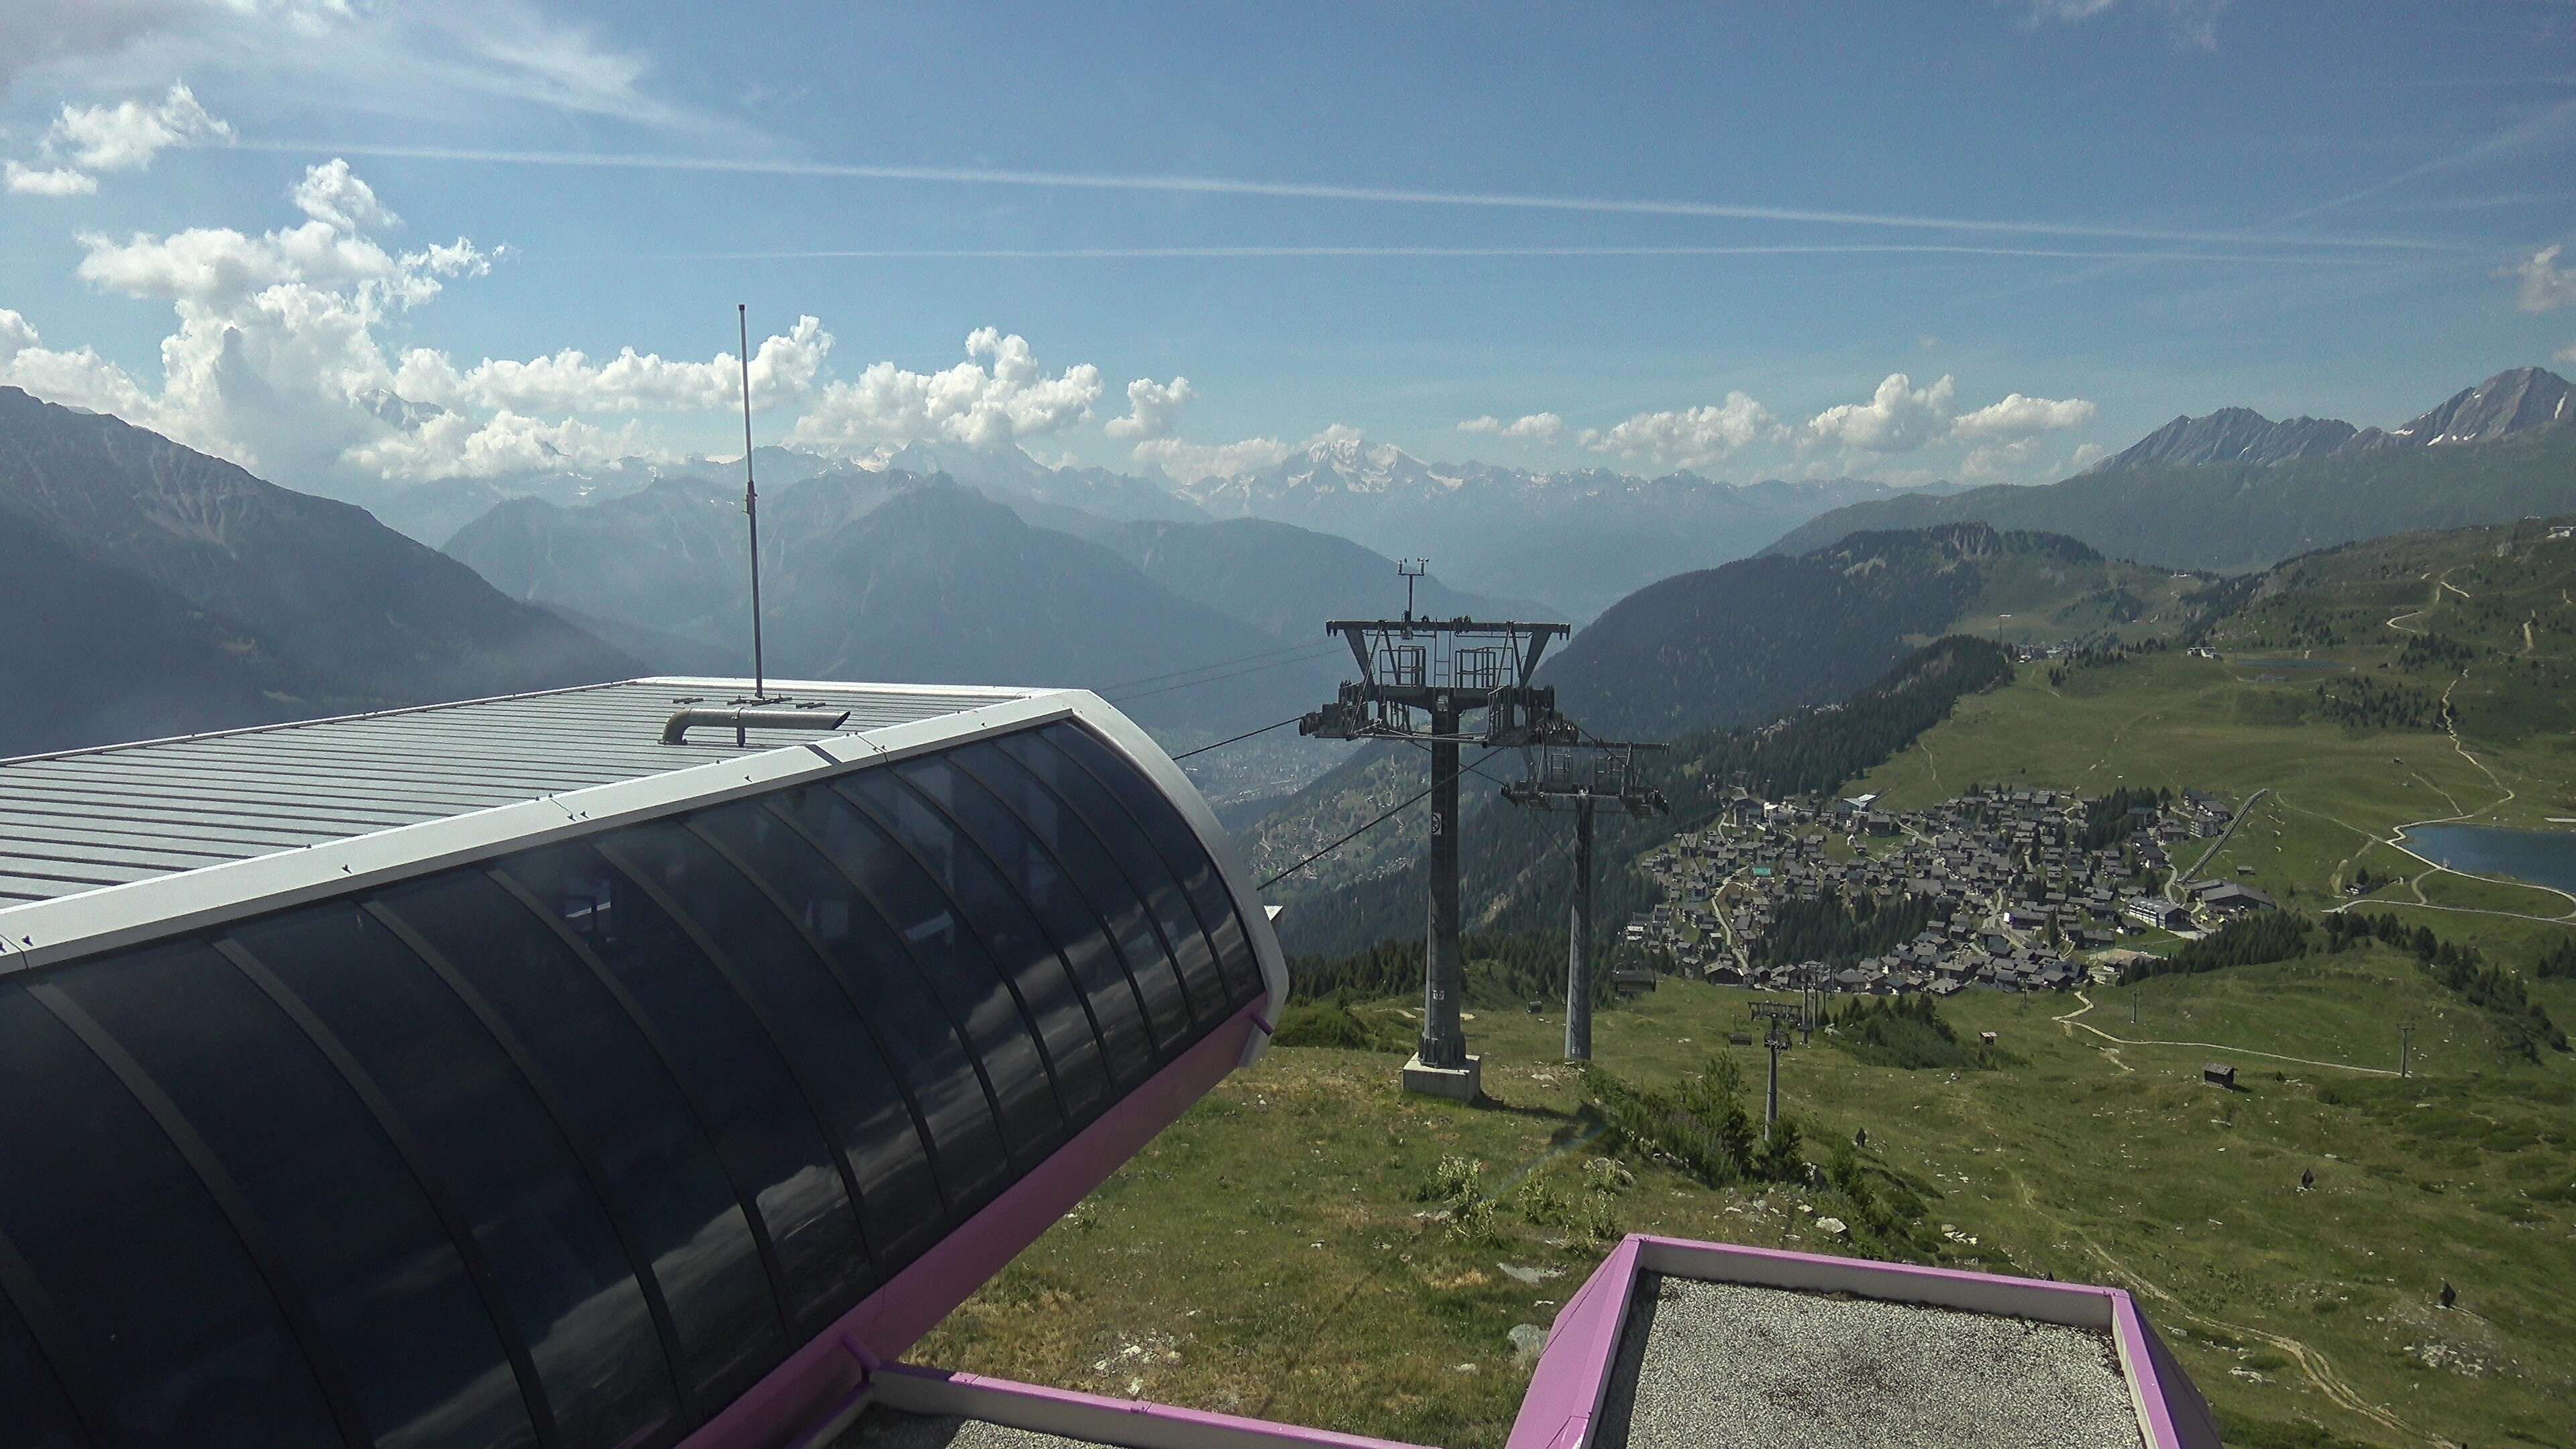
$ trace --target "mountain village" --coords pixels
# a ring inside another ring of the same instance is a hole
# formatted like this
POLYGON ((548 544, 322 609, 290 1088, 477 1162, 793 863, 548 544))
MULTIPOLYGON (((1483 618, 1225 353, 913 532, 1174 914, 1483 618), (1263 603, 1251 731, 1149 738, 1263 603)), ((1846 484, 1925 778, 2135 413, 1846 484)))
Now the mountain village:
POLYGON ((1679 973, 1721 984, 1888 995, 1920 992, 1940 997, 1979 987, 2010 992, 2065 990, 2118 977, 2123 937, 2194 937, 2234 916, 2275 908, 2269 895, 2233 881, 2196 881, 2177 856, 2205 856, 2232 829, 2237 812, 2224 801, 2193 791, 2147 803, 2085 799, 2060 790, 1979 788, 1926 811, 1887 812, 1875 796, 1766 801, 1738 789, 1718 823, 1680 837, 1645 863, 1664 900, 1625 927, 1625 945, 1669 960, 1679 973), (1858 939, 1885 938, 1888 923, 1921 919, 1919 930, 1848 958, 1784 960, 1763 945, 1782 915, 1834 903, 1860 922, 1858 939))

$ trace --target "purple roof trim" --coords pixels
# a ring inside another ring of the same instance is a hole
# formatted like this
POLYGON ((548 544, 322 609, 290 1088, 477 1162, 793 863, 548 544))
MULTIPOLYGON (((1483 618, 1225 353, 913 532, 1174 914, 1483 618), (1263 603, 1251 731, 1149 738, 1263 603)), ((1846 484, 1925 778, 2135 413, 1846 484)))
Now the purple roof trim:
POLYGON ((1248 1004, 1135 1089, 918 1259, 881 1286, 683 1441, 683 1449, 769 1449, 855 1389, 879 1363, 892 1362, 1233 1070, 1270 999, 1265 995, 1248 1004))
POLYGON ((891 1403, 913 1397, 883 1381, 896 1376, 968 1391, 963 1394, 936 1396, 942 1411, 979 1415, 974 1398, 1014 1400, 1043 1412, 1058 1425, 1073 1416, 1116 1415, 1103 1425, 1149 1420, 1181 1431, 1176 1435, 1153 1435, 1157 1441, 1199 1437, 1189 1431, 1203 1430, 1212 1446, 1244 1442, 1329 1446, 1333 1449, 1419 1449, 1402 1443, 1303 1426, 1145 1402, 1112 1398, 977 1375, 904 1365, 888 1365, 879 1376, 880 1395, 891 1403))
POLYGON ((1609 1386, 1637 1278, 1645 1271, 1666 1271, 1724 1281, 1837 1289, 1904 1301, 1903 1286, 1938 1287, 1920 1300, 1949 1305, 1963 1298, 2003 1298, 1982 1311, 2018 1313, 2014 1300, 2028 1306, 2061 1299, 2076 1319, 2107 1327, 2115 1336, 2149 1449, 2217 1449, 2219 1441, 2207 1406, 2124 1290, 1934 1267, 1634 1234, 1622 1241, 1557 1316, 1506 1449, 1573 1449, 1587 1440, 1609 1386), (1748 1270, 1735 1275, 1707 1272, 1717 1264, 1748 1270))
POLYGON ((2219 1431, 2212 1410, 2145 1316, 2136 1310, 2132 1296, 2123 1292, 2119 1324, 2123 1339, 2123 1359, 2132 1366, 2132 1380, 2144 1404, 2150 1429, 2160 1443, 2184 1449, 2222 1449, 2219 1431))
POLYGON ((1604 1393, 1628 1314, 1641 1238, 1633 1234, 1615 1247, 1555 1318, 1507 1444, 1508 1449, 1567 1449, 1585 1442, 1604 1393))

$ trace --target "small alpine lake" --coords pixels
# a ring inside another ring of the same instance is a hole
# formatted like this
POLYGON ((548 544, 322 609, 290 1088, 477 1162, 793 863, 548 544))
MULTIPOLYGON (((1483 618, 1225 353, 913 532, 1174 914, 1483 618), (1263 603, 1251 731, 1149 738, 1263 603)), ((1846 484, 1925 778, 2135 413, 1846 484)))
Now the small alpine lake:
POLYGON ((2576 831, 2534 830, 2458 824, 2430 824, 2410 827, 2401 835, 2404 847, 2422 857, 2449 868, 2468 873, 2505 877, 2576 894, 2576 831))

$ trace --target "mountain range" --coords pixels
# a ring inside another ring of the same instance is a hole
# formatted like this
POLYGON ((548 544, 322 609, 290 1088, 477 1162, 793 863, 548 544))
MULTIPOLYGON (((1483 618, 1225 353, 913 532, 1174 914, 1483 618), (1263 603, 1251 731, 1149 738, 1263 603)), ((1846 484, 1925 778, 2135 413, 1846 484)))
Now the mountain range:
POLYGON ((2392 430, 2360 429, 2332 420, 2301 418, 2275 423, 2241 408, 2175 421, 2086 473, 2043 487, 1996 485, 1939 496, 1916 495, 1867 501, 1820 515, 1786 533, 1764 552, 1800 556, 1853 533, 1976 520, 1999 528, 2060 532, 2104 550, 2155 564, 2224 573, 2251 572, 2314 549, 2411 530, 2454 528, 2576 509, 2576 389, 2545 369, 2523 368, 2499 374, 2392 430))
POLYGON ((2124 472, 2153 467, 2229 463, 2269 464, 2332 454, 2481 442, 2576 419, 2576 388, 2541 368, 2519 368, 2502 373, 2456 395, 2397 429, 2358 428, 2343 420, 2300 417, 2274 422, 2249 409, 2231 406, 2202 417, 2180 416, 2121 452, 2094 464, 2087 472, 2124 472))
POLYGON ((1575 637, 1542 671, 1542 682, 1557 687, 1559 706, 1598 736, 1665 740, 1687 732, 1762 723, 1795 710, 1841 699, 1927 640, 1952 631, 2046 642, 2120 634, 2129 639, 2178 631, 2191 617, 2189 602, 2207 581, 2115 560, 2072 538, 1964 522, 1913 530, 1861 532, 1799 557, 1761 556, 1668 578, 1623 599, 1575 637))
MULTIPOLYGON (((1342 539, 1267 521, 1121 521, 896 469, 838 468, 762 494, 765 629, 769 668, 785 676, 1088 686, 1127 700, 1141 720, 1180 731, 1238 729, 1296 712, 1328 696, 1346 661, 1320 627, 1327 617, 1395 612, 1403 596, 1393 561, 1342 539)), ((507 595, 578 616, 601 633, 649 650, 654 637, 743 656, 748 635, 745 537, 735 485, 671 477, 636 492, 569 507, 529 497, 508 502, 457 533, 448 549, 507 595)), ((1431 576, 1420 581, 1420 607, 1443 614, 1513 612, 1512 604, 1457 591, 1431 576)))
POLYGON ((0 754, 595 681, 641 673, 639 662, 557 617, 503 597, 462 564, 380 525, 363 509, 290 491, 114 418, 44 403, 15 388, 0 388, 0 592, 15 637, 4 652, 13 707, 0 715, 0 754))

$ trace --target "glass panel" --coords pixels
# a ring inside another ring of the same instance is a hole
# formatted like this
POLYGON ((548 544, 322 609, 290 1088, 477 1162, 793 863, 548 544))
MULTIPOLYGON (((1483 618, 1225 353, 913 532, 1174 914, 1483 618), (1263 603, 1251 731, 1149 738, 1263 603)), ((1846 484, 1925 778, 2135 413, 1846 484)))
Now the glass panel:
POLYGON ((1034 731, 1001 736, 992 743, 1027 769, 1082 816, 1141 892, 1163 936, 1174 953, 1192 1015, 1201 1028, 1212 1026, 1230 1014, 1230 993, 1217 965, 1216 950, 1173 870, 1129 814, 1093 776, 1034 731))
POLYGON ((1177 1054, 1192 1036, 1187 1000, 1173 956, 1121 862, 1076 813, 1025 766, 988 740, 952 753, 951 760, 993 791, 1074 879, 1088 906, 1106 923, 1148 1007, 1153 1034, 1164 1058, 1177 1054))
POLYGON ((107 1398, 97 1407, 118 1444, 193 1449, 254 1449, 342 1442, 311 1371, 292 1341, 271 1293, 205 1188, 155 1123, 93 1053, 19 985, 0 986, 0 1143, 6 1143, 7 1170, 0 1173, 0 1231, 12 1239, 73 1337, 61 1350, 79 1355, 107 1398))
POLYGON ((964 914, 966 926, 1016 988, 1019 999, 1039 1029, 1053 1070, 1058 1098, 1070 1123, 1086 1123, 1104 1103, 1108 1087, 1097 1036, 1085 1003, 1064 962, 1031 921, 1014 888, 1003 882, 986 859, 922 798, 885 770, 867 770, 835 780, 833 785, 897 837, 926 868, 949 900, 964 914))
MULTIPOLYGON (((761 1023, 701 949, 651 895, 587 843, 526 852, 503 862, 503 869, 540 899, 557 905, 589 950, 623 987, 668 1058, 667 1064, 703 1111, 730 1180, 752 1202, 769 1237, 793 1315, 800 1322, 829 1321, 874 1280, 845 1179, 812 1111, 761 1023)), ((622 847, 630 832, 619 832, 600 843, 622 847)))
MULTIPOLYGON (((562 1106, 572 1138, 600 1168, 610 1197, 633 1233, 668 1305, 687 1377, 703 1406, 720 1405, 785 1353, 784 1331, 742 1207, 689 1104, 625 1009, 545 924, 495 883, 475 872, 456 872, 392 890, 383 899, 481 994, 524 1047, 562 1106)), ((605 906, 605 901, 563 898, 552 905, 567 912, 605 906)))
POLYGON ((1018 1163, 1029 1164, 1063 1138, 1062 1120, 1047 1069, 1037 1049, 1027 1019, 979 944, 963 927, 946 895, 883 830, 830 788, 815 786, 786 792, 778 802, 862 889, 910 952, 954 1019, 962 1023, 971 1049, 998 1099, 1006 1146, 1018 1163))
POLYGON ((427 1170, 466 1221, 497 1279, 501 1298, 536 1365, 564 1445, 598 1449, 676 1439, 676 1399, 659 1337, 629 1261, 576 1159, 528 1084, 458 998, 378 921, 352 906, 336 902, 251 924, 233 933, 311 1012, 389 1100, 425 1156, 427 1170))
POLYGON ((5 1406, 5 1418, 0 1418, 0 1433, 6 1433, 9 1449, 89 1449, 89 1444, 54 1374, 4 1295, 0 1294, 0 1406, 5 1406))
POLYGON ((1099 1031, 1113 1081, 1123 1089, 1139 1082, 1155 1068, 1155 1045, 1145 1025, 1142 998, 1103 923, 1044 844, 980 782, 945 759, 933 757, 898 765, 896 773, 942 808, 998 870, 1026 911, 1008 912, 1015 933, 1023 916, 1034 916, 1037 930, 1053 943, 1083 993, 1099 1031))
POLYGON ((513 1369, 452 1241, 370 1114, 304 1033, 252 983, 208 946, 189 942, 88 962, 61 977, 61 987, 127 1050, 170 1098, 237 1185, 314 1312, 378 1444, 484 1446, 533 1444, 535 1436, 513 1369))
MULTIPOLYGON (((794 916, 809 939, 818 944, 847 999, 856 1004, 928 1124, 936 1155, 933 1167, 958 1218, 987 1199, 1007 1177, 1009 1166, 994 1119, 992 1101, 965 1044, 899 937, 846 877, 780 818, 756 803, 743 802, 694 816, 690 824, 747 868, 794 916)), ((883 1273, 891 1273, 928 1242, 878 1236, 871 1216, 871 1239, 883 1273)), ((866 1188, 870 1211, 900 1215, 900 1206, 880 1209, 873 1186, 866 1188)), ((830 807, 850 812, 836 797, 816 792, 830 807)))
POLYGON ((1253 953, 1226 886, 1196 834, 1173 803, 1132 764, 1086 730, 1069 724, 1048 725, 1043 734, 1087 769, 1118 797, 1157 845, 1183 883, 1200 918, 1206 925, 1229 989, 1229 998, 1237 1007, 1259 995, 1264 988, 1253 953))
MULTIPOLYGON (((866 1244, 884 1272, 889 1249, 937 1233, 945 1221, 914 1117, 858 1014, 799 931, 733 866, 678 823, 660 823, 617 833, 606 851, 665 893, 674 907, 725 954, 731 983, 755 1009, 768 1036, 784 1054, 807 1099, 847 1158, 858 1188, 866 1244)), ((850 1273, 851 1301, 875 1280, 858 1261, 850 1273)))

